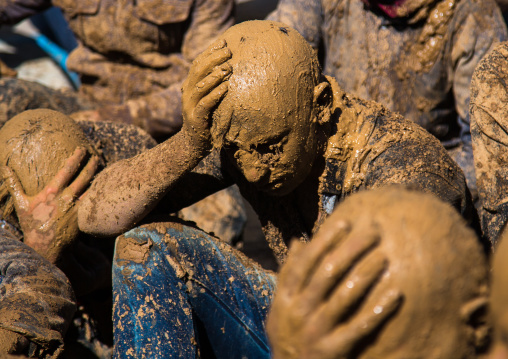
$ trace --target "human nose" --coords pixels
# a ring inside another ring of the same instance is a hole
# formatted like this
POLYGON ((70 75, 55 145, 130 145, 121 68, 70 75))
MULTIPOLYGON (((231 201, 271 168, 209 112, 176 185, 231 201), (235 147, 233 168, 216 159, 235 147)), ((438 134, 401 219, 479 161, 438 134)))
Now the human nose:
POLYGON ((267 180, 270 172, 268 165, 262 163, 258 155, 242 150, 236 151, 234 156, 238 163, 239 167, 242 171, 247 181, 251 183, 259 183, 267 180))

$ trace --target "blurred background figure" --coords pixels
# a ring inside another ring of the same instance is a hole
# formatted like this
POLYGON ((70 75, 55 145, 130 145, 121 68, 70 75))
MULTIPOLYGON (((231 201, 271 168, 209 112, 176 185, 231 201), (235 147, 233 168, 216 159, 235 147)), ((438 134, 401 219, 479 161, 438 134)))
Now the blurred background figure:
POLYGON ((234 0, 211 1, 207 0, 165 1, 126 1, 96 0, 86 1, 42 0, 34 1, 18 0, 13 1, 0 1, 0 25, 14 24, 53 5, 61 9, 70 27, 78 40, 78 46, 70 53, 66 63, 68 69, 79 74, 82 83, 78 93, 53 91, 11 81, 4 81, 1 85, 0 99, 9 99, 9 105, 3 105, 0 122, 4 121, 23 110, 50 105, 52 109, 59 110, 67 114, 73 113, 74 119, 102 120, 135 124, 160 140, 167 138, 181 127, 181 86, 192 60, 212 42, 217 36, 234 23, 234 0), (32 100, 28 103, 16 97, 21 91, 32 100), (65 107, 65 102, 72 104, 65 107))

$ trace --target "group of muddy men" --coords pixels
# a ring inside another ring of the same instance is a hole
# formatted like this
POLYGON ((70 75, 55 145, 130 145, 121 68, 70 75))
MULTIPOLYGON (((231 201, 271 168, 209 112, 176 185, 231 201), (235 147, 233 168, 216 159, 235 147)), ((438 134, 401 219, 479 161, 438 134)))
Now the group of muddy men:
POLYGON ((0 0, 0 25, 12 25, 53 5, 61 9, 79 44, 67 58, 67 67, 79 74, 82 86, 77 90, 57 90, 19 79, 4 63, 0 67, 0 357, 75 358, 433 358, 508 358, 508 237, 508 158, 508 33, 502 13, 508 2, 489 0, 281 0, 266 19, 235 23, 235 1, 227 0, 0 0), (245 221, 244 199, 252 206, 280 268, 277 273, 266 269, 238 249, 245 221))

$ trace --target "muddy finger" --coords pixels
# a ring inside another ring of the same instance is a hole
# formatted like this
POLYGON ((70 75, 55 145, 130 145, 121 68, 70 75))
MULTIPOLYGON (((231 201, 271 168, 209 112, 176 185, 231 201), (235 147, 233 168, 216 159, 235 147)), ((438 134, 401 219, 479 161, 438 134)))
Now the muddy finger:
POLYGON ((279 273, 278 278, 279 285, 277 291, 287 295, 293 296, 297 289, 301 288, 301 283, 306 280, 306 273, 302 272, 294 273, 293 268, 300 265, 300 258, 308 246, 309 245, 294 238, 290 246, 286 262, 282 267, 279 273))
POLYGON ((216 87, 206 96, 200 101, 196 109, 196 116, 200 118, 207 118, 210 116, 207 116, 219 103, 224 97, 228 91, 229 82, 225 81, 216 87))
POLYGON ((74 198, 78 196, 84 192, 84 191, 89 185, 97 171, 100 162, 98 156, 93 156, 82 170, 76 179, 67 187, 66 192, 68 192, 70 196, 74 198))
POLYGON ((339 327, 323 340, 322 344, 333 352, 338 354, 337 357, 343 356, 348 357, 353 349, 367 337, 379 331, 396 312, 402 304, 403 300, 402 294, 397 290, 390 290, 383 296, 377 304, 359 316, 352 319, 348 325, 339 327))
POLYGON ((355 230, 349 234, 347 238, 338 245, 333 248, 330 253, 325 255, 323 259, 319 264, 313 275, 310 279, 307 290, 309 294, 309 300, 319 300, 326 297, 331 290, 340 282, 345 275, 355 267, 355 265, 379 244, 380 238, 376 230, 370 227, 369 230, 355 230))
POLYGON ((207 49, 197 56, 194 62, 198 62, 202 60, 211 54, 212 54, 217 51, 226 47, 227 45, 226 41, 224 39, 221 39, 217 40, 207 49))
POLYGON ((0 174, 6 183, 9 193, 13 199, 16 211, 28 210, 29 205, 29 201, 25 192, 18 177, 10 168, 6 166, 2 166, 0 169, 0 174))
POLYGON ((336 221, 329 228, 331 233, 322 233, 319 237, 315 237, 306 247, 305 251, 298 253, 291 261, 288 257, 288 262, 292 262, 295 263, 290 266, 294 280, 288 277, 288 283, 297 287, 298 292, 306 286, 322 259, 330 250, 336 246, 338 241, 334 240, 336 238, 341 238, 347 236, 351 229, 351 227, 349 223, 345 221, 336 221))
POLYGON ((74 152, 72 156, 67 159, 63 167, 57 173, 54 178, 50 181, 46 187, 48 189, 60 191, 65 187, 74 176, 79 168, 80 165, 87 153, 87 150, 83 148, 77 148, 74 152))
POLYGON ((207 76, 203 80, 196 84, 194 88, 190 94, 190 104, 196 104, 201 101, 204 97, 210 93, 216 88, 223 82, 227 79, 231 72, 230 67, 224 65, 216 67, 212 73, 207 76))
POLYGON ((330 296, 318 310, 317 315, 322 319, 321 324, 328 328, 332 328, 351 314, 355 307, 359 306, 367 297, 371 289, 376 285, 387 268, 388 262, 384 255, 378 252, 373 252, 368 255, 362 261, 345 279, 341 285, 334 289, 330 296))
POLYGON ((185 89, 189 87, 188 86, 193 84, 198 83, 206 77, 213 72, 216 67, 220 67, 231 70, 231 66, 226 63, 232 56, 231 52, 227 47, 222 49, 218 50, 207 56, 207 57, 194 62, 189 73, 188 81, 187 81, 185 89))

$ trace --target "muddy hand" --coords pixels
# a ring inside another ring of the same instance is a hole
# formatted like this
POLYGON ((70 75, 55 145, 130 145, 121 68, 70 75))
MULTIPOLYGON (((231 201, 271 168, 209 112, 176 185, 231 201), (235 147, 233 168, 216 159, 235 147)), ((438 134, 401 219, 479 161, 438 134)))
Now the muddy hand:
POLYGON ((203 150, 207 150, 211 148, 210 131, 212 113, 215 108, 224 97, 228 90, 228 79, 232 71, 231 67, 227 61, 231 58, 232 52, 228 49, 225 40, 220 40, 203 53, 199 55, 193 63, 188 76, 184 83, 182 88, 183 124, 182 130, 191 140, 194 145, 203 150))
POLYGON ((361 341, 371 334, 380 329, 399 307, 401 303, 401 294, 396 290, 390 290, 384 293, 373 307, 361 310, 357 309, 365 302, 372 288, 379 282, 388 265, 386 258, 376 250, 380 238, 374 227, 362 227, 367 229, 351 229, 347 222, 339 221, 322 228, 309 244, 295 243, 292 247, 286 263, 280 273, 277 291, 267 321, 267 330, 273 353, 273 358, 314 358, 325 359, 350 357, 361 341))
POLYGON ((4 166, 0 168, 1 174, 8 185, 9 191, 14 201, 15 208, 24 237, 24 242, 54 264, 58 260, 62 250, 69 246, 77 237, 78 233, 77 214, 77 209, 76 205, 79 197, 89 185, 98 167, 99 160, 97 156, 92 157, 72 183, 68 184, 75 175, 87 153, 86 149, 78 148, 66 162, 64 166, 40 192, 34 196, 26 195, 16 174, 8 167, 4 166))

